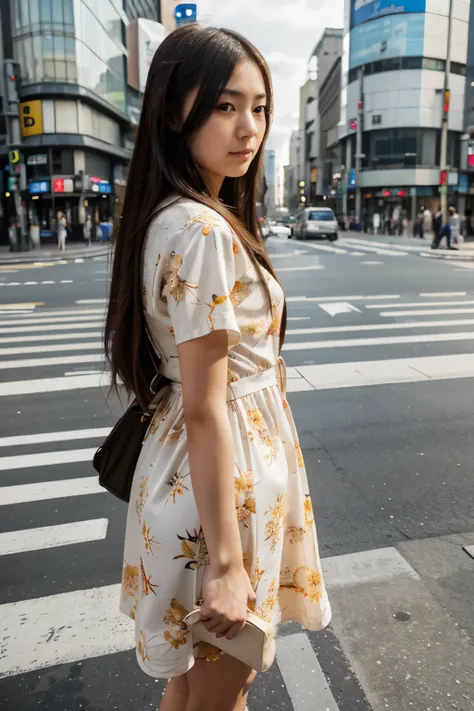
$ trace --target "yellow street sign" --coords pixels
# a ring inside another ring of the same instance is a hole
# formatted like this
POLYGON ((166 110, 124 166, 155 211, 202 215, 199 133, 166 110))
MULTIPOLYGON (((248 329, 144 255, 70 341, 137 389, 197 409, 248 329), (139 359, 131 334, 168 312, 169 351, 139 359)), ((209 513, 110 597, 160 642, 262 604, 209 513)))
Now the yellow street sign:
POLYGON ((9 162, 12 164, 16 163, 19 161, 20 155, 18 150, 11 150, 9 153, 9 162))
POLYGON ((38 135, 43 133, 43 125, 42 102, 41 100, 32 100, 20 103, 20 117, 21 135, 24 137, 38 135))

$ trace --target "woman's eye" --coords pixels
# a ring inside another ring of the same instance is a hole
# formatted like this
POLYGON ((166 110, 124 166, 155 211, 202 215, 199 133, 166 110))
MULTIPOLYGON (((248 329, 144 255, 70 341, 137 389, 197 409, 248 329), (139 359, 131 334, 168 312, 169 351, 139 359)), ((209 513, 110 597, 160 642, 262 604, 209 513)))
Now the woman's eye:
POLYGON ((265 113, 266 106, 264 105, 259 105, 261 106, 256 107, 254 111, 255 113, 260 114, 261 114, 265 113))
POLYGON ((225 112, 230 112, 235 109, 231 103, 226 102, 221 104, 217 107, 220 111, 225 112))

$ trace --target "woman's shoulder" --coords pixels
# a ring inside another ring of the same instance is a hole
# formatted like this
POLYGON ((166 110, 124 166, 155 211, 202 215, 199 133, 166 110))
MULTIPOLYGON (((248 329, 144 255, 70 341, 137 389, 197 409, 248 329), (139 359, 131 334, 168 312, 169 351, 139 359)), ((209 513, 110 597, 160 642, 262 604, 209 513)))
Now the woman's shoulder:
POLYGON ((165 201, 158 207, 157 213, 150 226, 150 230, 163 230, 169 234, 186 231, 192 228, 195 232, 201 225, 201 230, 205 235, 217 228, 226 231, 230 235, 232 231, 226 220, 215 210, 203 204, 196 200, 176 196, 165 201))

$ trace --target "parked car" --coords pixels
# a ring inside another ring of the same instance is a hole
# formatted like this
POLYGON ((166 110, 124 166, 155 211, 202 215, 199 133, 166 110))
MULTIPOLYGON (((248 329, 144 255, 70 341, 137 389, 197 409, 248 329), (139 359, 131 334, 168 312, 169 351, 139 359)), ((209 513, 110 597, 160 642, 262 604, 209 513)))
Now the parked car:
POLYGON ((313 208, 309 207, 304 209, 296 218, 296 222, 291 229, 290 237, 298 239, 321 239, 326 238, 333 242, 338 239, 338 228, 339 226, 333 211, 329 208, 313 208))

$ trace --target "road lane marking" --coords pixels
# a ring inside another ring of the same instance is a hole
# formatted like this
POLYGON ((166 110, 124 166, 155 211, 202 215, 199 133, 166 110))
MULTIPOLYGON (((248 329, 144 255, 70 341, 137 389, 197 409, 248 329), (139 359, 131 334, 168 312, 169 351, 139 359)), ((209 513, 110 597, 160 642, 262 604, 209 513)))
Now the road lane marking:
POLYGON ((308 709, 318 709, 326 711, 340 711, 315 653, 307 636, 303 631, 295 634, 280 637, 277 641, 277 652, 276 659, 290 698, 294 711, 308 711, 308 709))
POLYGON ((291 251, 292 252, 274 253, 269 253, 269 256, 272 260, 280 258, 292 257, 297 256, 303 255, 308 253, 306 250, 302 249, 301 250, 291 251))
POLYGON ((22 368, 33 368, 50 366, 86 363, 104 363, 104 353, 96 353, 98 354, 86 355, 62 356, 56 357, 16 360, 0 361, 0 370, 8 370, 22 368))
POLYGON ((83 439, 104 438, 110 433, 111 427, 103 427, 101 428, 91 428, 76 430, 71 430, 51 432, 43 432, 38 434, 18 435, 0 438, 0 447, 28 446, 28 445, 79 440, 83 439))
POLYGON ((457 341, 470 340, 474 340, 474 331, 472 332, 425 334, 410 336, 400 336, 358 339, 353 339, 322 341, 314 341, 291 343, 285 343, 283 350, 285 351, 308 350, 338 348, 345 348, 367 346, 404 344, 411 343, 427 343, 457 341))
POLYGON ((474 313, 474 308, 467 308, 451 309, 424 309, 408 311, 383 311, 378 314, 382 317, 394 317, 417 316, 430 316, 461 314, 469 314, 474 313))
POLYGON ((78 304, 105 304, 109 301, 108 300, 107 298, 102 298, 98 299, 84 299, 76 300, 75 303, 78 304))
POLYGON ((380 265, 384 264, 384 262, 378 261, 361 261, 360 264, 365 265, 380 265))
POLYGON ((367 309, 386 309, 409 308, 429 307, 446 306, 455 306, 472 305, 474 304, 474 300, 465 300, 461 301, 451 301, 429 302, 411 302, 391 304, 368 304, 364 307, 367 309))
POLYGON ((378 295, 370 296, 360 295, 338 296, 328 296, 324 297, 318 296, 313 297, 299 296, 287 297, 286 302, 301 302, 306 303, 332 301, 345 301, 349 302, 356 301, 390 300, 401 299, 399 294, 396 295, 378 295))
POLYGON ((345 326, 323 327, 292 329, 287 329, 286 335, 291 336, 329 333, 362 332, 396 330, 437 327, 446 327, 474 325, 474 319, 461 319, 457 320, 421 321, 404 322, 400 323, 387 323, 345 326))
POLYGON ((394 359, 302 366, 297 367, 298 372, 317 390, 321 390, 401 383, 435 381, 474 377, 474 353, 455 355, 394 359))
MULTIPOLYGON (((25 316, 21 318, 13 318, 18 315, 14 312, 8 320, 0 321, 0 326, 44 324, 48 323, 79 322, 97 319, 101 316, 105 316, 105 311, 102 309, 78 310, 76 311, 61 311, 51 312, 45 311, 39 312, 35 312, 31 310, 24 311, 25 316), (26 316, 34 316, 31 318, 26 318, 26 316)), ((4 313, 5 316, 10 316, 10 314, 4 313)))
MULTIPOLYGON (((65 336, 61 333, 57 334, 39 335, 30 336, 0 338, 0 344, 5 343, 30 343, 33 338, 35 342, 42 342, 58 340, 64 340, 65 336)), ((67 336, 68 340, 73 339, 97 338, 99 338, 103 335, 101 331, 94 331, 96 332, 78 333, 68 333, 67 336)), ((97 326, 101 326, 103 324, 97 324, 97 326)))
POLYGON ((459 291, 457 292, 425 292, 418 295, 421 297, 429 298, 448 297, 452 297, 467 296, 467 292, 459 291))
POLYGON ((37 306, 44 306, 44 302, 21 302, 23 303, 5 304, 0 304, 0 309, 3 310, 32 309, 33 309, 37 306))
POLYGON ((361 310, 347 302, 328 302, 326 303, 320 303, 318 307, 327 312, 330 316, 334 317, 336 315, 345 313, 356 312, 361 313, 361 310))
POLYGON ((98 494, 106 493, 105 489, 99 485, 97 476, 91 476, 78 478, 35 483, 2 487, 0 489, 0 506, 20 504, 54 499, 67 498, 75 496, 98 494))
MULTIPOLYGON (((78 323, 54 324, 35 326, 16 326, 12 328, 8 327, 0 328, 0 335, 19 333, 28 333, 32 334, 40 332, 66 331, 93 328, 100 328, 104 326, 104 321, 84 321, 78 323)), ((30 336, 30 339, 36 340, 34 336, 30 336)))
POLYGON ((306 271, 319 270, 324 270, 325 268, 324 266, 320 265, 308 265, 306 266, 293 267, 289 267, 279 268, 277 271, 278 273, 283 272, 306 271))
POLYGON ((56 345, 23 347, 5 348, 0 348, 0 358, 10 355, 16 355, 38 353, 45 353, 66 351, 87 350, 96 350, 103 351, 103 343, 99 341, 98 342, 84 343, 68 343, 56 345))
POLYGON ((41 550, 49 548, 101 540, 106 538, 108 523, 108 519, 101 518, 43 527, 0 533, 0 555, 9 555, 41 550))
POLYGON ((79 462, 91 462, 98 447, 93 448, 89 448, 70 450, 60 450, 58 451, 17 455, 4 457, 0 457, 0 471, 8 471, 28 468, 32 468, 79 462))
POLYGON ((306 242, 305 246, 313 249, 325 252, 333 253, 338 254, 350 254, 346 249, 344 249, 330 245, 312 244, 306 242))

